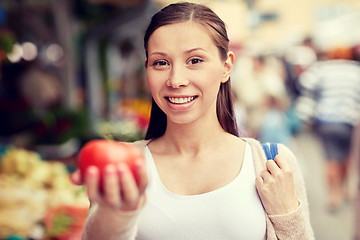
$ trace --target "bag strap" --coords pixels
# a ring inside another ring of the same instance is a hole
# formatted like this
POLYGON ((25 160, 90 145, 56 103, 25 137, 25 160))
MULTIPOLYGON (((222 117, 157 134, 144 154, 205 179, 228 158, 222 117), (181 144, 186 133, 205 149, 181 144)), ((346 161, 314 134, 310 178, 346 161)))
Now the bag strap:
POLYGON ((264 143, 261 144, 261 145, 265 153, 267 160, 274 160, 275 156, 278 154, 278 150, 277 145, 276 143, 270 143, 270 148, 268 144, 264 143))

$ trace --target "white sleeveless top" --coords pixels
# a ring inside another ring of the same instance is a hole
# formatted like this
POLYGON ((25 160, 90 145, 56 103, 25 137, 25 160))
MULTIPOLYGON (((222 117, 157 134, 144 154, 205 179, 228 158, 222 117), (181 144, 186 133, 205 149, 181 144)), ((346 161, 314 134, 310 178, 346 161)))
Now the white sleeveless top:
MULTIPOLYGON (((153 158, 148 147, 145 147, 145 155, 149 173, 149 184, 147 190, 147 201, 140 215, 138 225, 138 231, 136 239, 141 240, 253 240, 265 240, 266 226, 265 213, 261 202, 255 188, 255 170, 253 162, 253 157, 250 145, 246 142, 246 147, 242 169, 235 179, 225 186, 210 192, 202 194, 188 196, 175 194, 166 189, 159 178, 153 158)), ((221 174, 219 171, 213 174, 221 174)))

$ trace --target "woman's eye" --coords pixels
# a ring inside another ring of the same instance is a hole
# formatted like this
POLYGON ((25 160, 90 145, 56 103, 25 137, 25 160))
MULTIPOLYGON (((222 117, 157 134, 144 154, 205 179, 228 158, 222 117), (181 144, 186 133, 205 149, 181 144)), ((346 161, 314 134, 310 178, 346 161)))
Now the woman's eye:
POLYGON ((192 65, 197 64, 202 62, 202 60, 198 58, 194 58, 190 60, 189 63, 190 64, 192 65))
POLYGON ((156 61, 151 65, 156 66, 167 66, 168 65, 167 61, 163 60, 160 60, 156 61))

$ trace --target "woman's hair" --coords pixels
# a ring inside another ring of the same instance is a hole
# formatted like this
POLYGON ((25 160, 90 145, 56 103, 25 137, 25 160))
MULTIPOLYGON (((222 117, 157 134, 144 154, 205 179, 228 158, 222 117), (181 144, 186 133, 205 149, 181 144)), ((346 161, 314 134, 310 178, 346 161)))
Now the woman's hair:
MULTIPOLYGON (((191 21, 198 23, 202 25, 209 30, 209 34, 219 51, 220 58, 225 61, 227 57, 229 42, 225 25, 223 21, 210 9, 203 5, 192 3, 184 2, 169 5, 158 12, 153 16, 144 36, 144 46, 146 53, 146 64, 147 66, 148 50, 148 41, 152 33, 159 27, 176 23, 191 21)), ((220 87, 217 98, 217 116, 221 126, 226 131, 238 137, 238 131, 235 117, 233 111, 233 99, 230 80, 221 84, 220 87)), ((160 137, 165 133, 167 120, 165 115, 152 98, 152 106, 149 126, 146 134, 145 139, 150 139, 160 137)))

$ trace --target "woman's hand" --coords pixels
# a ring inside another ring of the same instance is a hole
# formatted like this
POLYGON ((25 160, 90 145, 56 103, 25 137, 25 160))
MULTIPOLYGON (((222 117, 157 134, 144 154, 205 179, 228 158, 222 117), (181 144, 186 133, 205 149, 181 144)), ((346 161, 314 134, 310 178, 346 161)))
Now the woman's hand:
POLYGON ((83 184, 86 186, 87 192, 90 202, 96 202, 101 207, 116 209, 124 211, 130 211, 135 210, 145 201, 145 191, 148 181, 146 169, 144 160, 139 158, 135 160, 136 169, 135 173, 138 180, 136 181, 129 168, 124 162, 120 162, 117 164, 110 164, 106 166, 105 171, 102 175, 103 177, 103 181, 102 192, 100 189, 100 176, 99 169, 94 166, 87 167, 83 183, 81 180, 79 171, 77 171, 70 176, 73 183, 79 185, 83 184))
POLYGON ((266 169, 261 173, 260 177, 256 178, 256 186, 264 207, 267 213, 271 215, 277 215, 286 214, 295 210, 296 210, 299 205, 299 202, 294 189, 293 178, 293 174, 287 162, 281 155, 277 155, 274 160, 268 160, 266 163, 266 169))

